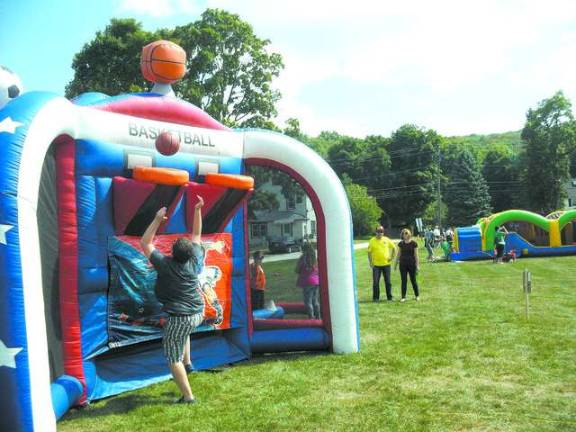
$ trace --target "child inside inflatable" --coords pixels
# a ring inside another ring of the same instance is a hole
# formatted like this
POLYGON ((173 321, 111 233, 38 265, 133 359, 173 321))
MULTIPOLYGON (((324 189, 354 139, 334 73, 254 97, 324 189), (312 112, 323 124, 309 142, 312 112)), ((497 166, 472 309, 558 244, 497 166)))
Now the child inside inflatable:
MULTIPOLYGON (((174 238, 191 231, 194 205, 199 195, 205 201, 203 239, 207 252, 200 284, 207 303, 204 322, 191 337, 191 355, 194 368, 200 370, 249 359, 253 353, 314 350, 348 353, 360 349, 354 279, 351 216, 345 192, 338 178, 324 160, 305 145, 283 135, 260 130, 230 130, 193 105, 174 97, 169 84, 182 77, 184 71, 166 67, 145 47, 141 66, 146 77, 157 83, 151 93, 112 96, 96 93, 83 94, 72 101, 43 91, 21 94, 22 86, 8 69, 0 70, 0 148, 0 186, 0 430, 56 430, 56 420, 73 406, 166 380, 170 375, 162 354, 161 339, 165 317, 154 294, 155 274, 139 247, 139 239, 159 208, 168 207, 168 220, 158 231, 156 247, 167 254, 174 238), (270 320, 253 327, 248 270, 246 202, 252 192, 253 180, 243 174, 250 165, 270 166, 288 173, 302 185, 312 201, 318 222, 318 259, 322 320, 270 320)), ((182 64, 181 51, 167 42, 162 42, 168 59, 173 53, 182 64)))

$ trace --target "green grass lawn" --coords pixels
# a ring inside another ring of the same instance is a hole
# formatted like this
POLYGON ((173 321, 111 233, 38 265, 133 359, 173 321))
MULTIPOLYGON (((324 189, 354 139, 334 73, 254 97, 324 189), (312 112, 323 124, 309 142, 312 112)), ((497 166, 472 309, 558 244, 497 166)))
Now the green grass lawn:
MULTIPOLYGON (((364 249, 355 252, 360 321, 361 353, 348 355, 302 354, 262 356, 217 373, 203 372, 189 375, 193 390, 200 401, 196 406, 176 406, 169 403, 177 396, 175 384, 168 382, 94 403, 85 409, 68 413, 57 427, 62 431, 442 431, 576 431, 576 272, 576 257, 525 259, 512 264, 494 265, 490 262, 443 263, 423 264, 421 271, 421 301, 371 303, 371 278, 364 249), (525 319, 522 286, 522 272, 525 267, 532 272, 534 283, 529 321, 525 319)), ((295 287, 294 261, 265 264, 269 277, 276 274, 267 296, 277 301, 300 299, 300 292, 295 287)), ((399 274, 393 273, 394 296, 399 297, 399 274)))

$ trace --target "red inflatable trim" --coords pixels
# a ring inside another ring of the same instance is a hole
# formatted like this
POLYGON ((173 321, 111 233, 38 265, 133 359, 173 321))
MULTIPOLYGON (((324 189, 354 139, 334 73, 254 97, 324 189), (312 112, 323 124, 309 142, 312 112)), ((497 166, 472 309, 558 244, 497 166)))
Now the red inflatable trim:
POLYGON ((322 328, 323 324, 322 320, 310 319, 305 319, 301 320, 295 319, 264 319, 260 320, 256 319, 253 322, 254 330, 280 329, 287 328, 292 328, 315 327, 322 328))
POLYGON ((151 183, 139 181, 118 176, 113 178, 113 205, 115 232, 116 235, 123 235, 127 226, 137 212, 139 208, 152 192, 156 186, 151 183))
POLYGON ((217 121, 199 108, 191 104, 175 98, 168 97, 142 96, 134 95, 131 97, 114 101, 107 104, 97 105, 91 106, 93 108, 105 111, 124 114, 147 119, 167 122, 189 126, 219 130, 230 130, 228 128, 217 121))
POLYGON ((282 303, 276 303, 276 306, 281 307, 283 308, 285 313, 306 313, 306 307, 304 303, 302 302, 286 302, 282 303))
POLYGON ((60 310, 63 358, 65 374, 70 375, 78 379, 83 385, 83 395, 78 402, 83 405, 86 401, 86 382, 82 363, 81 330, 78 296, 78 233, 75 172, 75 142, 71 137, 63 136, 56 139, 57 187, 58 203, 59 261, 60 310))

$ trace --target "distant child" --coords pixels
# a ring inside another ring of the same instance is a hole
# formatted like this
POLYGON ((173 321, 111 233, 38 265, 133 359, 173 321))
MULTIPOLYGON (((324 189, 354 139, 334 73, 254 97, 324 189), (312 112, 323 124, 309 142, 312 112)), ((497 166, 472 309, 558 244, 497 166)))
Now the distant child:
POLYGON ((516 254, 515 250, 512 250, 504 254, 503 259, 502 257, 503 262, 515 262, 516 260, 516 254))
POLYGON ((452 246, 450 242, 446 239, 448 238, 443 238, 441 242, 441 247, 443 251, 445 260, 450 262, 451 258, 452 246))
POLYGON ((434 234, 432 230, 431 229, 427 229, 425 233, 424 241, 426 250, 427 250, 428 254, 427 260, 431 262, 434 261, 434 256, 433 249, 435 245, 434 234))
POLYGON ((261 251, 258 251, 253 253, 253 261, 250 265, 249 274, 250 272, 250 280, 252 303, 252 309, 255 310, 264 308, 264 294, 266 287, 266 278, 265 273, 262 267, 263 255, 261 251))
POLYGON ((319 279, 316 252, 314 248, 311 244, 308 243, 303 245, 302 254, 298 261, 296 268, 296 272, 298 275, 297 286, 303 289, 303 293, 305 306, 309 319, 321 319, 320 309, 319 286, 319 279))
POLYGON ((507 229, 503 226, 499 227, 495 227, 495 240, 496 254, 496 258, 495 263, 503 263, 503 259, 506 243, 506 236, 508 233, 507 229))

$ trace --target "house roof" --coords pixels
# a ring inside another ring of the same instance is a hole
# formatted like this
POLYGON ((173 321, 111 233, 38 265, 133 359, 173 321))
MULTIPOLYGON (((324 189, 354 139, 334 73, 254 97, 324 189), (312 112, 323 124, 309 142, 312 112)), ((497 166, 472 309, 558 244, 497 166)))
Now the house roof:
POLYGON ((257 222, 266 223, 282 224, 291 223, 297 221, 305 221, 306 217, 299 213, 292 211, 285 211, 273 210, 271 211, 261 211, 255 212, 254 217, 249 219, 249 222, 253 223, 257 222))

